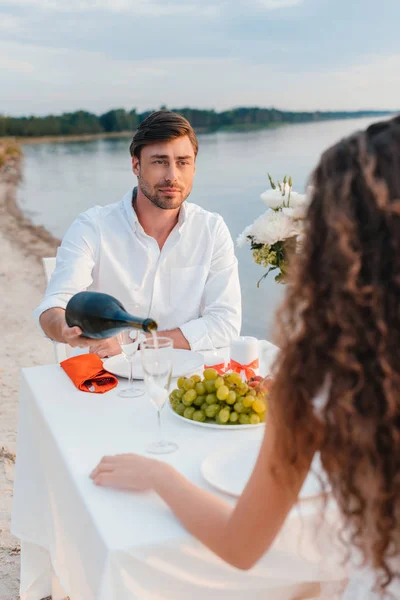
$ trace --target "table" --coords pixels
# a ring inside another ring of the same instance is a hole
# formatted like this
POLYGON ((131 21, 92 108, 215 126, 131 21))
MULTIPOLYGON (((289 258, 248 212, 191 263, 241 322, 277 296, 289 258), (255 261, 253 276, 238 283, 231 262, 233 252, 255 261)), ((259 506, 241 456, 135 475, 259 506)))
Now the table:
MULTIPOLYGON (((103 455, 130 452, 143 453, 150 439, 157 439, 156 412, 148 398, 126 399, 118 397, 115 389, 103 395, 87 394, 76 389, 59 365, 23 369, 21 379, 16 471, 12 520, 12 533, 21 539, 21 600, 37 600, 53 592, 53 600, 60 600, 67 592, 72 600, 142 600, 251 599, 285 600, 317 596, 321 582, 333 582, 343 578, 343 571, 330 553, 328 565, 315 545, 315 503, 303 507, 301 516, 295 509, 270 552, 250 572, 242 572, 226 564, 189 536, 162 501, 154 493, 136 494, 95 487, 88 475, 103 455)), ((200 473, 201 462, 211 451, 262 437, 263 429, 236 431, 207 430, 178 421, 165 407, 163 416, 164 434, 179 443, 179 452, 162 457, 196 484, 208 488, 200 473)), ((320 535, 324 548, 332 536, 330 528, 337 521, 333 511, 320 535)))

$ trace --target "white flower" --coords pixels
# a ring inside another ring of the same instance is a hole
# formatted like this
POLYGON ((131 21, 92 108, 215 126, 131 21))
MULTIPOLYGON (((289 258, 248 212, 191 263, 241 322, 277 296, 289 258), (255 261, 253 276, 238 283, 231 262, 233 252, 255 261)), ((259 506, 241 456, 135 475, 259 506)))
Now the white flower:
POLYGON ((282 210, 285 214, 295 220, 304 219, 307 211, 310 199, 308 195, 300 194, 296 192, 291 192, 289 206, 283 207, 282 210))
POLYGON ((287 199, 278 188, 274 189, 270 189, 261 194, 261 198, 267 207, 274 209, 279 208, 287 199))
POLYGON ((292 191, 290 195, 289 206, 289 207, 293 208, 302 207, 307 207, 308 203, 308 199, 307 195, 303 194, 301 194, 292 191))
POLYGON ((297 236, 301 231, 300 227, 292 218, 280 211, 268 210, 265 214, 259 217, 254 223, 252 227, 252 234, 256 242, 264 244, 271 245, 279 241, 283 241, 291 237, 297 236))
POLYGON ((282 212, 293 219, 294 220, 304 219, 306 215, 307 206, 303 205, 304 206, 290 207, 286 207, 282 208, 282 212))
POLYGON ((251 225, 246 227, 244 231, 238 236, 236 242, 238 247, 243 247, 249 240, 248 241, 248 236, 252 234, 252 227, 251 225))

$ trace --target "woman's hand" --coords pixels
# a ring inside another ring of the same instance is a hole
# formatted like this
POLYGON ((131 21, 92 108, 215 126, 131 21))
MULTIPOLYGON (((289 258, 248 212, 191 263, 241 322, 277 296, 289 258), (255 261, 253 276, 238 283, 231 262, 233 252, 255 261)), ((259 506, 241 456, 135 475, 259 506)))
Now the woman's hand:
POLYGON ((170 468, 166 463, 135 454, 124 454, 120 455, 104 457, 90 475, 96 485, 104 487, 110 487, 133 491, 146 491, 154 489, 158 480, 165 476, 170 468))

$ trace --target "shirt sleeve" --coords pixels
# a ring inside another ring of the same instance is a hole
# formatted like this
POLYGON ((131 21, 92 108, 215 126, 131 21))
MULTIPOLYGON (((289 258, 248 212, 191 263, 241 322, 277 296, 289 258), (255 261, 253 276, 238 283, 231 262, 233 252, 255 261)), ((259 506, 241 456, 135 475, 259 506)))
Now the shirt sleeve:
POLYGON ((98 245, 98 236, 96 224, 94 217, 94 208, 76 218, 64 237, 61 246, 57 249, 56 265, 46 289, 44 298, 40 305, 33 311, 33 316, 40 328, 40 315, 47 310, 54 307, 65 308, 70 298, 75 294, 89 288, 93 281, 92 274, 95 264, 98 245))
POLYGON ((240 336, 241 322, 241 293, 238 272, 238 263, 234 251, 233 242, 228 228, 221 217, 216 228, 213 254, 209 273, 206 282, 202 300, 201 317, 183 324, 180 328, 183 334, 188 341, 192 350, 207 350, 229 346, 232 339, 240 336))

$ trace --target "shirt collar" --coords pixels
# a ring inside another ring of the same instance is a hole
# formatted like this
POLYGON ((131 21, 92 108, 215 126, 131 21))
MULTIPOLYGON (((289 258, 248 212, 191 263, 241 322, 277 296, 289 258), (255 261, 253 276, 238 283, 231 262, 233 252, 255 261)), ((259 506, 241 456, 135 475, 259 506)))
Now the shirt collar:
POLYGON ((132 227, 133 230, 136 230, 136 228, 139 223, 137 215, 133 207, 132 201, 136 197, 137 191, 137 186, 126 193, 122 200, 126 215, 128 221, 132 227))
MULTIPOLYGON (((140 225, 137 215, 133 207, 133 201, 137 195, 137 187, 134 187, 133 189, 126 193, 122 200, 123 202, 127 217, 129 222, 134 230, 140 225)), ((187 218, 188 214, 188 206, 185 200, 180 209, 178 219, 178 229, 181 230, 187 218)))

